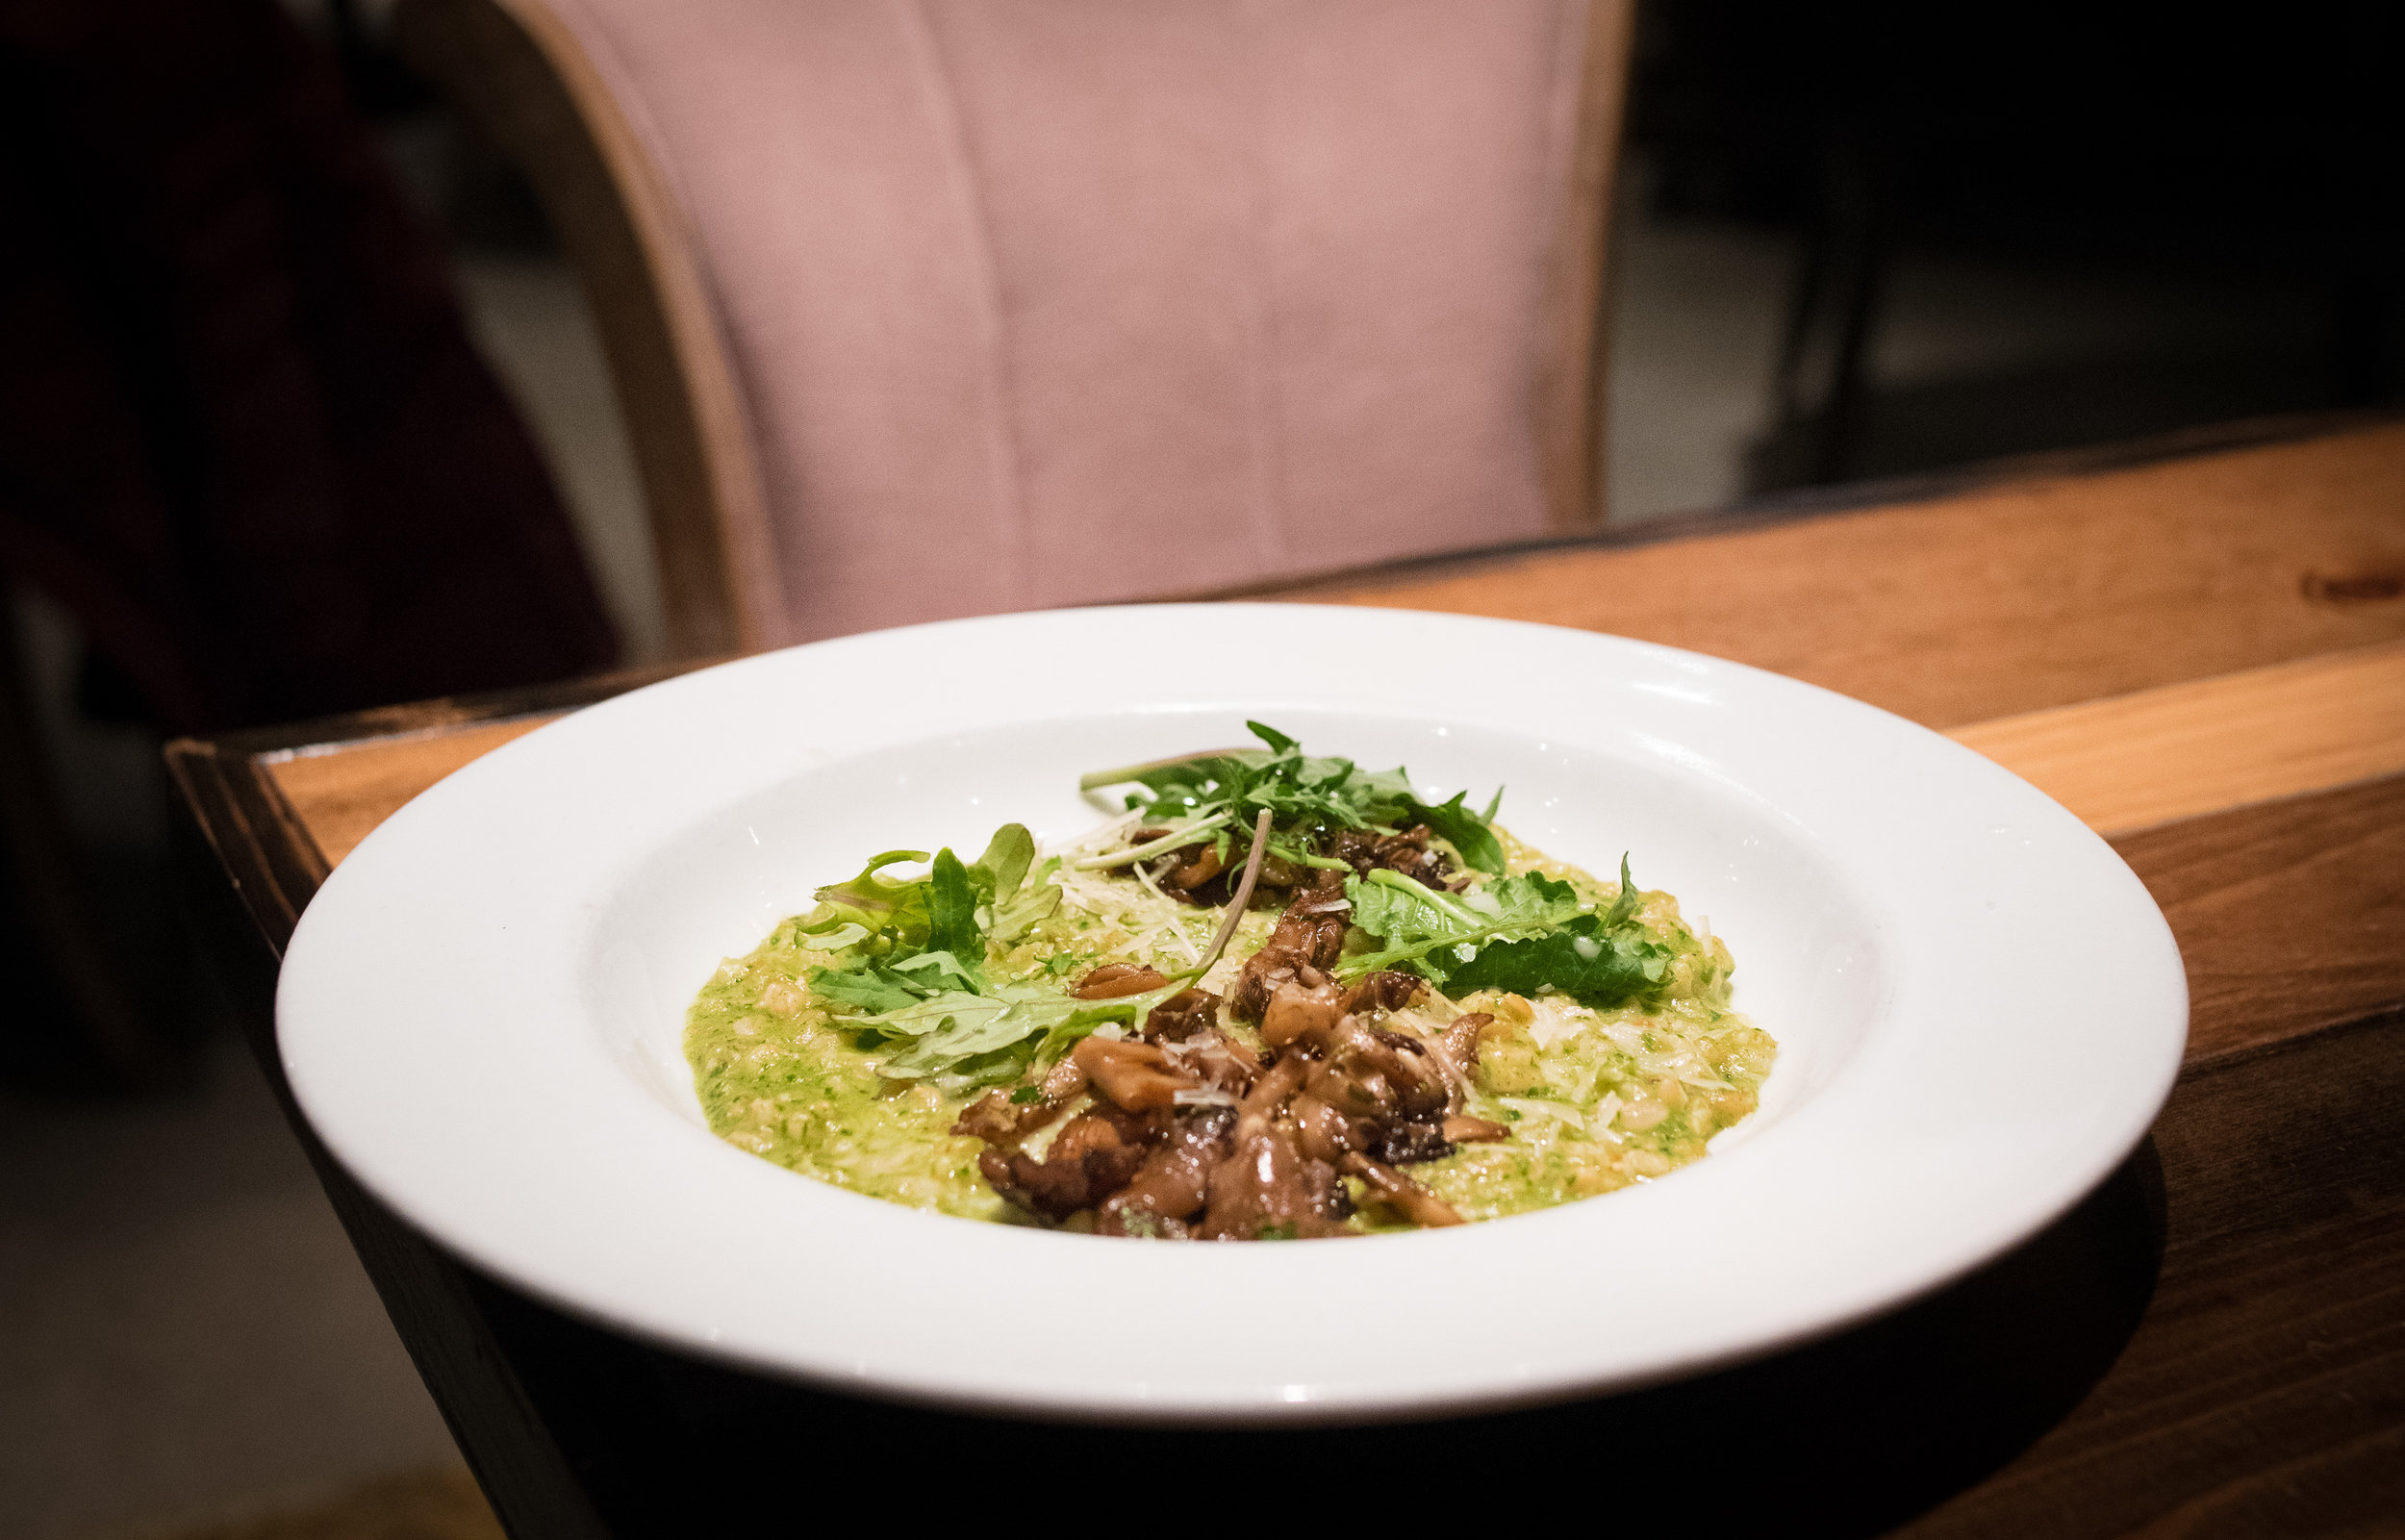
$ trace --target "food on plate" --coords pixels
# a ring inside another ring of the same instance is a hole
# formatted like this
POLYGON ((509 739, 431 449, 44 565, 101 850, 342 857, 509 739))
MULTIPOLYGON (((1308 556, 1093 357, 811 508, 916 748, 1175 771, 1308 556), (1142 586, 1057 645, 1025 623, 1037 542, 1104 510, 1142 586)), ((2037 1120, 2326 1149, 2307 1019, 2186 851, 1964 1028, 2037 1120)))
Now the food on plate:
POLYGON ((1542 1208, 1665 1174, 1754 1111, 1777 1045, 1732 1008, 1730 949, 1665 893, 1639 890, 1625 856, 1612 883, 1526 846, 1462 795, 1424 800, 1402 769, 1372 773, 1253 722, 1262 747, 1217 750, 1087 774, 1088 792, 1127 787, 1124 815, 1054 850, 1006 823, 973 863, 950 851, 886 850, 715 974, 690 1010, 684 1043, 710 1127, 728 1142, 801 1173, 873 1197, 966 1217, 1159 1239, 1292 1239, 1450 1225, 1542 1208))

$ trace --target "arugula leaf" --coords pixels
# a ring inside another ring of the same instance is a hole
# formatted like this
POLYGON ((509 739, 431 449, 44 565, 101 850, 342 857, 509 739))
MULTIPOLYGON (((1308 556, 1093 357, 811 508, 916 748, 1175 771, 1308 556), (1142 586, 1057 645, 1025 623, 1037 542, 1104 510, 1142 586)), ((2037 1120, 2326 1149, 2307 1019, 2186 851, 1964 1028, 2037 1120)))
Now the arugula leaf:
POLYGON ((895 1079, 935 1078, 953 1089, 1017 1078, 1026 1066, 1028 1051, 1011 1051, 1048 1029, 1076 1002, 1031 985, 988 986, 962 978, 951 954, 930 952, 896 968, 873 965, 848 971, 822 971, 813 976, 812 987, 845 1023, 903 1048, 878 1067, 880 1073, 895 1079))
POLYGON ((1049 1030, 1036 1055, 1041 1062, 1051 1063, 1101 1025, 1114 1022, 1127 1026, 1138 1026, 1152 1008, 1194 985, 1194 974, 1172 977, 1166 985, 1147 993, 1100 1000, 1073 1002, 1078 1008, 1049 1030))
MULTIPOLYGON (((927 1001, 950 997, 983 998, 987 927, 995 915, 989 903, 999 895, 1017 897, 1034 852, 1033 840, 1023 825, 1009 824, 999 830, 976 867, 965 867, 949 847, 938 850, 925 876, 911 882, 890 882, 874 874, 888 865, 925 858, 921 851, 885 851, 850 882, 820 890, 821 906, 800 922, 800 940, 822 949, 846 953, 836 965, 812 970, 810 986, 846 1020, 904 1022, 920 1021, 927 1001)), ((1025 896, 1010 912, 1011 922, 1022 929, 1057 906, 1059 890, 1047 885, 1043 896, 1025 896)))
POLYGON ((1248 727, 1268 749, 1241 749, 1092 773, 1081 780, 1084 789, 1133 782, 1152 795, 1129 794, 1127 805, 1152 818, 1200 818, 1226 811, 1233 824, 1250 824, 1260 810, 1268 810, 1281 828, 1320 823, 1362 828, 1396 811, 1409 788, 1399 771, 1372 774, 1359 773, 1348 759, 1304 756, 1297 740, 1263 723, 1248 722, 1248 727))
POLYGON ((1033 925, 1056 911, 1061 901, 1060 888, 1039 881, 1030 886, 1027 881, 1037 846, 1025 825, 1014 822, 999 828, 979 861, 966 868, 968 878, 985 903, 984 929, 989 940, 1005 945, 1020 938, 1033 925))
POLYGON ((905 980, 909 987, 924 995, 933 995, 952 988, 976 992, 983 988, 982 970, 968 964, 951 951, 930 949, 899 961, 891 961, 884 965, 882 972, 905 980))
POLYGON ((1531 997, 1547 986, 1591 1006, 1609 1009, 1659 988, 1675 954, 1672 947, 1650 938, 1640 926, 1610 927, 1604 917, 1588 914, 1540 937, 1488 945, 1452 972, 1448 986, 1458 993, 1490 987, 1531 997))
POLYGON ((913 1050, 933 1048, 937 1057, 961 1057, 1000 1048, 1050 1023, 1050 1017, 1041 1015, 1034 1021, 1011 1019, 1020 1006, 1069 1005, 1067 997, 1021 985, 1003 985, 991 994, 949 990, 907 1006, 862 1020, 859 1023, 885 1036, 917 1038, 913 1050))
POLYGON ((871 936, 885 936, 892 944, 915 948, 924 943, 928 921, 925 879, 893 883, 875 875, 885 867, 928 859, 925 852, 906 849, 885 851, 872 858, 857 877, 815 891, 820 904, 800 920, 799 932, 813 938, 857 924, 871 936))
POLYGON ((966 869, 967 874, 980 896, 991 906, 1007 901, 1021 888, 1033 862, 1036 845, 1025 825, 1012 821, 997 830, 980 859, 966 869))
POLYGON ((948 993, 889 1013, 856 1020, 855 1024, 892 1038, 912 1037, 917 1040, 879 1066, 880 1074, 897 1079, 931 1078, 953 1089, 1001 1083, 1021 1077, 1034 1064, 1051 1062, 1105 1022, 1138 1023, 1152 1007, 1188 987, 1191 980, 1179 979, 1146 994, 1101 1000, 1080 1000, 1035 984, 1004 984, 985 994, 948 993))
POLYGON ((832 1006, 841 1007, 835 1014, 842 1016, 871 1016, 910 1007, 924 998, 924 993, 891 972, 871 965, 848 968, 824 968, 813 970, 809 981, 812 992, 832 1006))
POLYGON ((1615 928, 1631 921, 1642 898, 1631 873, 1629 854, 1625 851, 1620 871, 1620 890, 1611 908, 1604 918, 1603 923, 1608 928, 1615 928))
POLYGON ((949 846, 935 853, 925 877, 896 883, 875 875, 887 865, 927 859, 923 852, 886 851, 850 882, 820 890, 821 904, 800 925, 803 940, 815 947, 846 953, 836 965, 812 970, 810 985, 838 1021, 899 1048, 879 1066, 880 1073, 896 1079, 930 1078, 952 1089, 1011 1082, 1041 1056, 1054 1056, 1106 1021, 1136 1022, 1153 1005, 1187 986, 1183 978, 1146 995, 1097 1001, 1077 1001, 1049 983, 988 984, 984 972, 988 942, 1007 943, 1058 907, 1062 890, 1045 881, 1029 882, 1036 846, 1026 827, 1013 822, 999 829, 976 863, 965 865, 949 846))
POLYGON ((1011 902, 998 906, 993 911, 987 934, 994 943, 1006 945, 1019 939, 1037 923, 1056 911, 1062 900, 1062 889, 1050 884, 1039 884, 1025 891, 1011 902))
POLYGON ((1300 747, 1299 741, 1260 722, 1248 720, 1246 727, 1266 744, 1274 754, 1282 754, 1299 751, 1300 747))
POLYGON ((1465 806, 1466 791, 1460 792, 1444 804, 1429 804, 1412 797, 1406 799, 1408 819, 1428 825, 1431 831, 1449 841, 1470 868, 1500 877, 1506 872, 1506 857, 1501 844, 1488 827, 1502 795, 1500 788, 1483 817, 1465 806))
POLYGON ((1337 966, 1338 976, 1350 978, 1382 969, 1408 968, 1440 984, 1490 942, 1525 939, 1567 923, 1582 913, 1582 901, 1572 886, 1533 872, 1502 879, 1471 893, 1452 894, 1430 889, 1395 871, 1380 869, 1366 879, 1349 878, 1346 885, 1355 925, 1384 942, 1380 950, 1346 958, 1337 966))
POLYGON ((1550 987, 1592 1006, 1610 1007, 1658 989, 1676 952, 1634 921, 1640 898, 1624 854, 1621 894, 1601 915, 1586 907, 1571 885, 1532 872, 1506 878, 1468 894, 1440 893, 1385 870, 1347 883, 1356 926, 1381 939, 1381 949, 1346 958, 1336 970, 1346 979, 1386 967, 1413 971, 1456 994, 1490 987, 1529 996, 1550 987))
POLYGON ((1452 973, 1451 984, 1456 991, 1494 987, 1525 995, 1549 986, 1592 1006, 1610 1008, 1659 988, 1676 952, 1634 921, 1642 898, 1625 852, 1620 870, 1620 891, 1610 908, 1601 915, 1585 914, 1548 935, 1487 946, 1452 973))
POLYGON ((797 940, 815 948, 833 951, 856 949, 864 956, 895 961, 924 951, 949 952, 963 976, 974 981, 982 968, 986 939, 1008 944, 1059 907, 1060 890, 1048 883, 1027 883, 1036 845, 1025 824, 1009 823, 998 829, 978 862, 965 867, 949 847, 937 852, 928 874, 911 881, 893 882, 876 874, 889 866, 929 859, 924 851, 896 850, 879 853, 851 880, 817 890, 818 906, 796 922, 797 940))
POLYGON ((1406 770, 1401 766, 1389 770, 1374 772, 1360 770, 1345 760, 1309 762, 1345 766, 1349 777, 1343 790, 1368 822, 1394 822, 1400 813, 1415 803, 1406 770))
POLYGON ((948 846, 936 853, 928 879, 929 928, 926 945, 929 951, 949 953, 959 971, 972 979, 980 978, 985 942, 976 919, 977 896, 965 867, 948 846))
POLYGON ((797 941, 814 949, 835 951, 848 949, 870 938, 871 932, 864 926, 849 921, 837 921, 833 929, 815 932, 797 926, 797 941))
POLYGON ((1504 871, 1503 848, 1486 827, 1496 804, 1482 817, 1467 808, 1461 795, 1443 804, 1424 803, 1413 794, 1406 770, 1364 771, 1348 759, 1304 755, 1297 739, 1254 720, 1246 724, 1266 749, 1234 749, 1090 773, 1080 780, 1082 790, 1133 783, 1145 790, 1127 795, 1126 806, 1152 820, 1178 820, 1197 834, 1215 829, 1222 859, 1228 859, 1230 831, 1251 825, 1262 810, 1271 813, 1280 854, 1311 860, 1311 845, 1331 828, 1390 828, 1423 821, 1447 838, 1473 867, 1498 876, 1504 871))

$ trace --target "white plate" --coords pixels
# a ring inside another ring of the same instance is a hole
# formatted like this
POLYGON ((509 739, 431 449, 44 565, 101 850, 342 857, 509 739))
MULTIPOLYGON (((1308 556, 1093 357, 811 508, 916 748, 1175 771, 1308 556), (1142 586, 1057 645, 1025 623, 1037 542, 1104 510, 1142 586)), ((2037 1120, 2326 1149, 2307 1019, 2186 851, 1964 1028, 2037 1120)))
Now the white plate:
POLYGON ((2142 1135, 2168 1090, 2186 1039, 2186 985, 2173 939, 2144 889, 2106 844, 2035 789, 1977 755, 1897 717, 1784 677, 1653 644, 1509 622, 1361 609, 1213 606, 1099 609, 938 623, 819 644, 693 673, 581 711, 474 762, 400 810, 342 862, 299 921, 279 984, 279 1042, 297 1099, 341 1161, 399 1213, 474 1263, 574 1312, 677 1347, 843 1389, 1028 1415, 1261 1423, 1434 1413, 1637 1385, 1755 1354, 1835 1328, 1943 1284, 2041 1228, 2108 1174, 2142 1135), (1405 762, 1429 797, 1506 785, 1501 821, 1537 846, 1604 872, 1629 848, 1638 879, 1709 920, 1736 955, 1736 1002, 1782 1045, 1760 1112, 1688 1169, 1613 1195, 1482 1225, 1361 1240, 1236 1246, 1142 1244, 976 1224, 860 1198, 771 1165, 706 1133, 679 1044, 684 1009, 722 956, 742 953, 873 850, 976 847, 1010 819, 1058 839, 1101 818, 1075 787, 1081 770, 1240 741, 1249 716, 1376 768, 1405 762))

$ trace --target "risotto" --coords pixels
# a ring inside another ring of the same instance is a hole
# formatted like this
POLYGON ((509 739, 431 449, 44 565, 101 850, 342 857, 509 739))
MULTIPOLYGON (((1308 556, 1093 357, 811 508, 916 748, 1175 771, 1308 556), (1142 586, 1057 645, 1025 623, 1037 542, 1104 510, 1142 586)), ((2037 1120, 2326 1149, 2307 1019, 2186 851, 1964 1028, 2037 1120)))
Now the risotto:
POLYGON ((975 1219, 1157 1239, 1302 1239, 1485 1221, 1662 1177, 1753 1112, 1777 1048, 1771 1037, 1731 1009, 1731 951, 1668 894, 1595 876, 1519 843, 1495 820, 1499 806, 1420 800, 1402 770, 1372 774, 1255 723, 1264 745, 1095 772, 1088 790, 1127 787, 1127 812, 1074 843, 1041 852, 1025 827, 1006 824, 974 864, 947 851, 885 851, 716 973, 690 1009, 684 1044, 711 1128, 732 1144, 806 1175, 878 1199, 975 1219))

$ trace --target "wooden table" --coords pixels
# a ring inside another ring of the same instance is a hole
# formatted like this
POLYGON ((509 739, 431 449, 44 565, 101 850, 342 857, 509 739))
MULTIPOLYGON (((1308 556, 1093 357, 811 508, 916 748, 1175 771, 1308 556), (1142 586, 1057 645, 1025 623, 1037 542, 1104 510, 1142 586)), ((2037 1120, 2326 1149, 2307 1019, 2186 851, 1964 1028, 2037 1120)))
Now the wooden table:
MULTIPOLYGON (((1385 1526, 1396 1504, 1489 1482, 1488 1525, 1542 1511, 1606 1529, 1663 1524, 1666 1532, 2264 1535, 2405 1533, 2405 424, 2125 453, 1935 492, 1852 496, 1318 582, 1279 596, 1506 616, 1646 637, 1763 666, 1854 694, 1948 732, 2035 780, 2110 838, 2164 907, 2187 960, 2194 1010, 2188 1068, 2147 1144, 2077 1211, 1990 1269, 1887 1318, 1773 1360, 1635 1395, 1447 1424, 1289 1433, 1151 1433, 994 1423, 848 1400, 763 1381, 599 1330, 459 1265, 366 1197, 294 1121, 398 1328, 494 1504, 518 1536, 625 1535, 803 1523, 847 1497, 901 1522, 976 1524, 1019 1508, 1053 1524, 1133 1504, 1143 1523, 1224 1500, 1243 1513, 1325 1511, 1385 1526)), ((196 885, 264 1062, 276 1073, 267 1009, 279 949, 315 887, 375 822, 443 774, 543 720, 643 681, 631 676, 170 746, 196 885)), ((1078 1301, 1053 1321, 996 1324, 1077 1343, 1078 1301)), ((907 1329, 862 1301, 862 1330, 907 1329)), ((1230 1329, 1269 1303, 1225 1300, 1230 1329)), ((1509 1279, 1492 1299, 1444 1307, 1509 1309, 1509 1279)))

